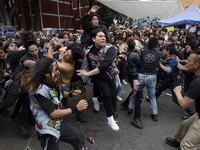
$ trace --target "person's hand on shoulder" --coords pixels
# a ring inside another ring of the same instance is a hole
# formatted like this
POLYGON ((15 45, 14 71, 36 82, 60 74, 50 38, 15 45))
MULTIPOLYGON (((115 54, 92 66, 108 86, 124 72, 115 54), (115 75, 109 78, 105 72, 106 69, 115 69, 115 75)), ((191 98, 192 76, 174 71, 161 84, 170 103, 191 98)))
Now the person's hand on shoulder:
POLYGON ((82 75, 85 76, 89 76, 87 71, 83 70, 78 70, 76 71, 78 76, 82 75))

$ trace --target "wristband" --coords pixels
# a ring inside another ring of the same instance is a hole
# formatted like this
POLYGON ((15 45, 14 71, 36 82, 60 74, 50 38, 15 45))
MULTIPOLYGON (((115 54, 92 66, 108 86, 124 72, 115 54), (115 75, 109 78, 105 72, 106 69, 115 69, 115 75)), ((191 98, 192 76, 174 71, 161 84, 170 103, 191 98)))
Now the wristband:
POLYGON ((161 64, 163 63, 159 62, 159 66, 163 65, 161 64))
POLYGON ((76 112, 78 112, 78 108, 75 106, 71 108, 72 112, 72 114, 76 112))
POLYGON ((69 97, 73 97, 73 94, 72 96, 73 92, 70 92, 69 95, 69 97))

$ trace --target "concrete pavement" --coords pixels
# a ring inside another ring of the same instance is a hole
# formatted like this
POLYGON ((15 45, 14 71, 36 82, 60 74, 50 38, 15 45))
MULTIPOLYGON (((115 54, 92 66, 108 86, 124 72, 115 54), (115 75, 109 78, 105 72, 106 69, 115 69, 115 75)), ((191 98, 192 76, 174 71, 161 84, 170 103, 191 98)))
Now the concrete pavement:
MULTIPOLYGON (((86 85, 87 91, 87 95, 86 100, 88 101, 89 105, 88 109, 84 113, 88 119, 88 123, 81 123, 77 121, 74 114, 68 116, 63 119, 68 123, 72 125, 80 131, 82 131, 85 136, 86 144, 90 149, 95 150, 174 150, 178 149, 170 146, 165 143, 165 139, 169 136, 173 136, 176 131, 183 120, 181 118, 184 113, 184 111, 180 108, 172 101, 172 97, 165 93, 171 93, 171 91, 167 90, 162 94, 158 100, 158 121, 154 122, 150 117, 151 111, 149 103, 144 98, 142 105, 141 121, 145 129, 140 129, 136 127, 131 123, 131 119, 133 116, 133 114, 128 114, 126 109, 121 108, 119 100, 117 103, 119 110, 119 116, 117 119, 120 130, 116 132, 111 129, 107 124, 107 120, 106 116, 105 111, 102 104, 100 111, 97 113, 94 112, 93 104, 91 100, 92 96, 92 87, 90 82, 86 85), (90 143, 86 138, 90 134, 95 140, 95 144, 90 143)), ((34 126, 28 125, 27 126, 30 132, 28 136, 22 136, 19 132, 15 127, 17 120, 12 120, 8 117, 4 117, 0 122, 0 150, 41 150, 40 143, 34 133, 34 126)), ((129 85, 123 85, 120 95, 124 100, 126 98, 131 90, 129 85)), ((60 142, 60 150, 73 150, 72 146, 66 143, 60 142)), ((67 100, 69 107, 74 106, 78 101, 78 97, 67 100)), ((192 105, 192 109, 194 112, 194 105, 192 105)), ((146 96, 146 92, 144 92, 144 96, 146 96)), ((9 108, 10 111, 14 108, 9 108)))

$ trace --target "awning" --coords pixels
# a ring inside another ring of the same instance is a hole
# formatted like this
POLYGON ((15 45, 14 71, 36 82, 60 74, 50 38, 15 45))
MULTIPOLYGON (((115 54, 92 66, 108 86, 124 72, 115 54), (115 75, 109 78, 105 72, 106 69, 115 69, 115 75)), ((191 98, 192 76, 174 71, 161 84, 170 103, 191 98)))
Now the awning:
POLYGON ((180 12, 179 5, 179 1, 130 1, 112 0, 98 0, 99 2, 116 11, 129 17, 134 19, 138 19, 146 16, 155 17, 161 19, 163 19, 171 16, 180 12))

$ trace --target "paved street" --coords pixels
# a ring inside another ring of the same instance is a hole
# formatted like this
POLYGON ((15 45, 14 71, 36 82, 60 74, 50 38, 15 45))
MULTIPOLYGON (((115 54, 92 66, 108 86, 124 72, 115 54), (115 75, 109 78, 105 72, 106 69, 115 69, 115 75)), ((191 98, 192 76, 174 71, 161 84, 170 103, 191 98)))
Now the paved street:
MULTIPOLYGON (((170 96, 165 93, 171 93, 170 90, 166 90, 160 97, 158 100, 158 107, 159 113, 157 122, 155 122, 150 118, 151 111, 149 103, 143 100, 142 107, 141 122, 143 123, 144 129, 140 129, 136 127, 131 123, 131 118, 134 116, 127 113, 127 110, 120 107, 120 103, 118 100, 119 116, 117 119, 120 130, 117 132, 113 131, 107 124, 107 119, 103 105, 98 113, 94 112, 93 104, 91 100, 92 96, 92 89, 90 81, 86 86, 87 90, 87 98, 89 105, 88 109, 84 113, 88 119, 88 123, 79 123, 76 119, 74 114, 64 118, 65 121, 84 133, 86 141, 86 145, 93 150, 175 150, 177 149, 169 146, 165 143, 166 137, 171 136, 176 132, 178 128, 182 121, 181 117, 184 113, 172 100, 171 96, 170 96), (95 139, 95 144, 92 144, 86 139, 89 134, 95 139)), ((1 132, 0 141, 0 150, 41 150, 40 144, 36 137, 34 133, 34 126, 27 125, 30 132, 28 136, 22 136, 15 127, 17 120, 12 120, 8 117, 4 117, 0 122, 0 128, 1 132)), ((124 100, 127 97, 131 89, 129 85, 123 85, 120 95, 124 100)), ((66 143, 60 142, 60 150, 73 150, 73 147, 66 143)), ((72 98, 68 100, 69 107, 70 107, 76 104, 78 98, 72 98)), ((194 110, 194 105, 192 105, 192 110, 194 110)), ((143 95, 146 96, 146 91, 143 95)), ((8 109, 12 110, 13 108, 8 109)))

